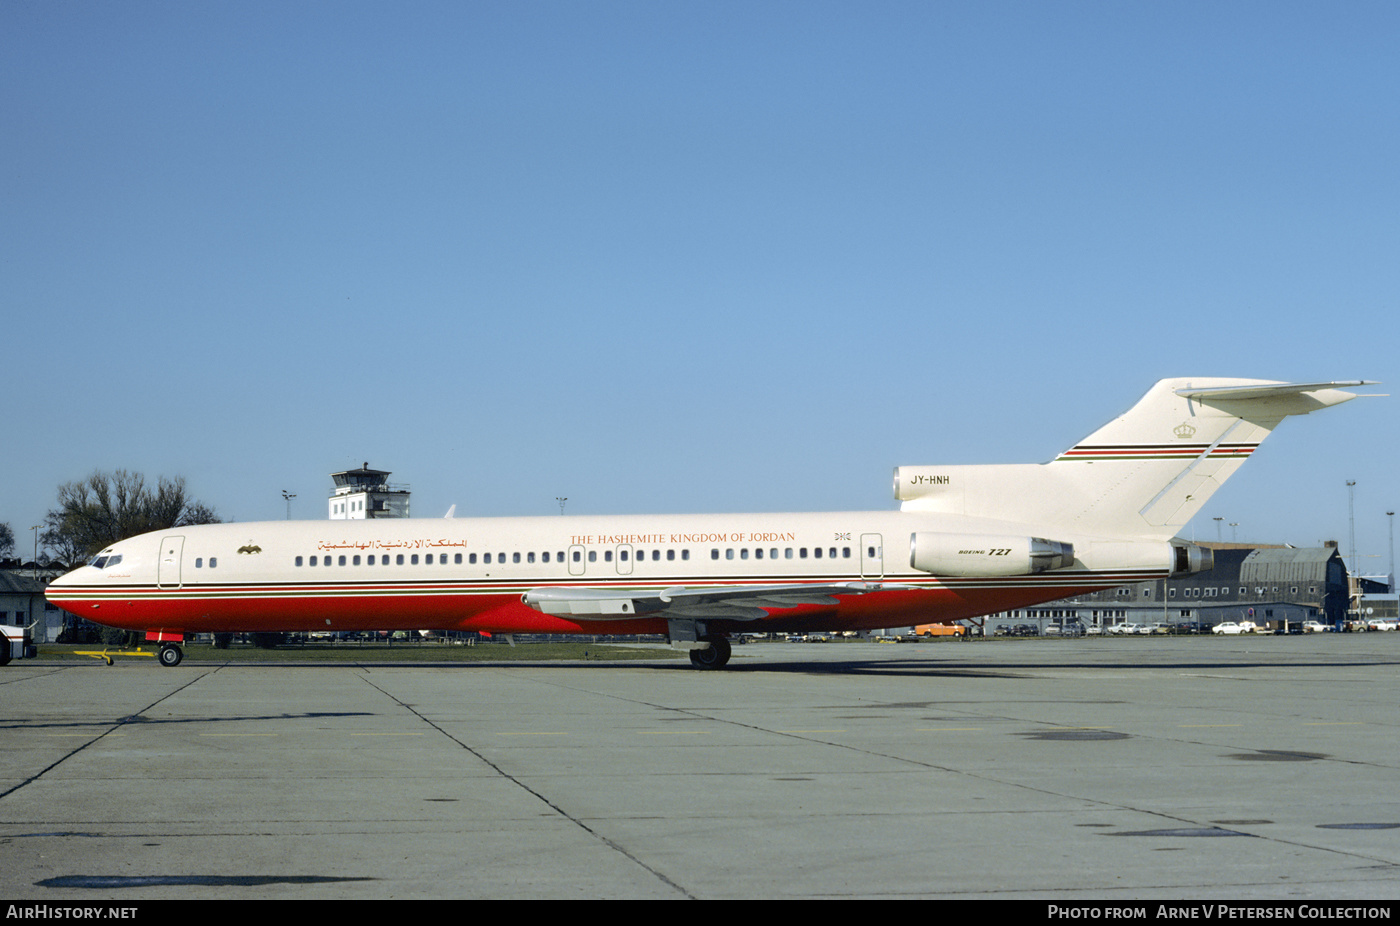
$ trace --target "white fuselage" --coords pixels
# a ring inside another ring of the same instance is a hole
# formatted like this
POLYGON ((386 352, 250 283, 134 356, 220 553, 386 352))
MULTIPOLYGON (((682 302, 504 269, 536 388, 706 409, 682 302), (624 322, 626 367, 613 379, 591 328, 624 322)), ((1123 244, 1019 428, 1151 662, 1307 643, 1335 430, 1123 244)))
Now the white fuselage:
POLYGON ((664 631, 664 616, 612 614, 583 620, 542 613, 520 601, 532 588, 610 590, 622 597, 644 598, 672 588, 711 589, 863 583, 871 589, 830 603, 770 609, 770 617, 745 629, 868 629, 964 618, 1167 574, 1171 550, 1165 543, 1058 536, 1083 551, 1072 567, 1029 575, 935 576, 910 567, 910 536, 919 531, 938 531, 976 541, 986 537, 1035 533, 1029 526, 900 512, 769 513, 764 514, 264 522, 190 526, 124 540, 50 586, 49 599, 84 618, 113 626, 172 632, 279 630, 454 629, 506 632, 629 632, 606 624, 627 624, 631 632, 664 631), (1106 541, 1114 544, 1113 562, 1095 563, 1093 551, 1106 541))

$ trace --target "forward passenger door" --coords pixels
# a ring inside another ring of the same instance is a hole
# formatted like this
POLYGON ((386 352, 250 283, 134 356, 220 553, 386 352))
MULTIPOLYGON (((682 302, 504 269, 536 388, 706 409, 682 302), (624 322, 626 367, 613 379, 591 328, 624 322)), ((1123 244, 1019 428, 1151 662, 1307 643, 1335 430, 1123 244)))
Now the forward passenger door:
POLYGON ((158 559, 157 584, 158 588, 181 588, 181 565, 183 542, 183 535, 172 535, 161 538, 158 559))

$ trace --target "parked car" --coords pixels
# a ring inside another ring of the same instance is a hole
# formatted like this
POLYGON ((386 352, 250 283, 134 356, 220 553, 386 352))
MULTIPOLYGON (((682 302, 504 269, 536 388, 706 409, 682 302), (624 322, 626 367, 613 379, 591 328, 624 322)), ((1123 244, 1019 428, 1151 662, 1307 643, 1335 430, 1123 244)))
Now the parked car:
POLYGON ((1227 621, 1218 624, 1212 629, 1212 633, 1218 635, 1235 635, 1243 633, 1244 631, 1239 623, 1227 621))
POLYGON ((1302 627, 1304 633, 1316 633, 1329 631, 1328 627, 1314 620, 1303 621, 1302 627))
POLYGON ((1239 622, 1239 624, 1242 633, 1256 633, 1261 629, 1252 621, 1247 620, 1239 622))
POLYGON ((1375 618, 1365 621, 1367 631, 1394 631, 1398 628, 1396 620, 1388 618, 1375 618))

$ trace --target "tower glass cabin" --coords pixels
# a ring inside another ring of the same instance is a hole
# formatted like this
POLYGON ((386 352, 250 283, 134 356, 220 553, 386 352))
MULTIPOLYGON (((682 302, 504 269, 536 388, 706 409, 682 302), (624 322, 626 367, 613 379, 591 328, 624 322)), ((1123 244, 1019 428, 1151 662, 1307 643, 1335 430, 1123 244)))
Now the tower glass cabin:
POLYGON ((406 518, 410 516, 409 501, 410 491, 407 485, 387 482, 391 472, 369 469, 367 461, 361 468, 330 474, 335 486, 329 499, 329 519, 336 520, 390 518, 406 518))

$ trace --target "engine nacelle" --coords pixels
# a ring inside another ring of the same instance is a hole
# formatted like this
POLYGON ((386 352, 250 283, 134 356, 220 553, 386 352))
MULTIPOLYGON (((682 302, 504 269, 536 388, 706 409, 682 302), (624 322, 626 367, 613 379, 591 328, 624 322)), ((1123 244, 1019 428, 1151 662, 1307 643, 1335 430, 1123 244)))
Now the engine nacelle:
POLYGON ((955 477, 955 472, 967 469, 962 466, 899 466, 894 468, 893 491, 895 499, 902 502, 924 497, 946 494, 950 492, 962 492, 964 488, 955 477))
POLYGON ((1073 544, 1025 536, 982 535, 917 532, 911 535, 910 566, 917 570, 941 576, 972 577, 990 577, 1027 575, 1070 566, 1074 561, 1073 544))
POLYGON ((1211 570, 1214 566, 1212 549, 1200 547, 1193 544, 1179 541, 1171 543, 1172 557, 1171 577, 1177 577, 1211 570))

